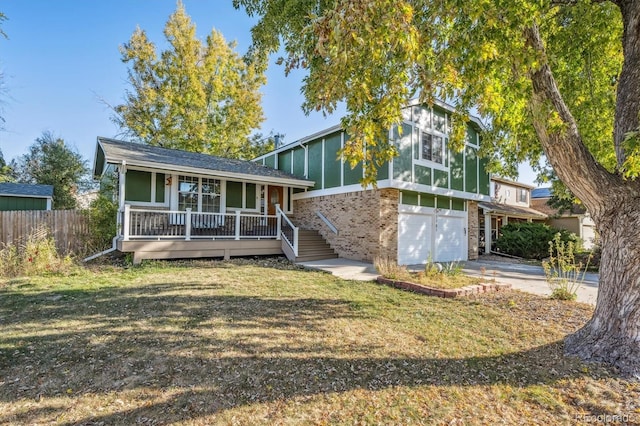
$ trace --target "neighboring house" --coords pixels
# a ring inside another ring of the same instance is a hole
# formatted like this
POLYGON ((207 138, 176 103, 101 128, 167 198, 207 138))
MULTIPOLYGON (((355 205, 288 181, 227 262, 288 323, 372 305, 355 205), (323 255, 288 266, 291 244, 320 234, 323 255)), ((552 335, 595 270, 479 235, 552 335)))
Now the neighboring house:
POLYGON ((99 194, 99 190, 93 190, 74 194, 77 204, 76 208, 81 209, 86 209, 90 208, 91 203, 98 198, 99 194))
POLYGON ((482 202, 479 204, 480 214, 479 220, 480 232, 480 243, 481 251, 488 253, 499 234, 501 227, 511 222, 541 222, 548 218, 546 214, 531 207, 531 190, 535 187, 524 184, 497 177, 491 177, 492 193, 491 202, 482 202))
POLYGON ((303 191, 314 182, 252 162, 221 158, 208 155, 137 144, 98 137, 93 173, 95 177, 115 176, 117 184, 117 197, 119 208, 117 249, 124 252, 133 252, 135 264, 144 259, 179 258, 283 254, 281 237, 283 232, 293 240, 292 228, 282 223, 282 214, 291 212, 293 207, 292 194, 296 191, 303 191))
POLYGON ((575 233, 581 240, 585 249, 591 249, 596 242, 597 236, 594 223, 589 213, 582 205, 574 204, 570 211, 564 211, 560 214, 559 210, 549 205, 548 202, 552 197, 551 188, 538 188, 532 190, 532 207, 548 215, 547 224, 553 227, 575 233))
POLYGON ((29 184, 15 183, 0 183, 0 211, 33 210, 52 210, 53 189, 52 185, 29 184))
POLYGON ((398 148, 399 156, 379 168, 376 189, 365 189, 359 184, 364 172, 361 163, 352 169, 338 154, 349 137, 340 127, 336 126, 281 147, 254 160, 266 166, 312 181, 314 185, 306 190, 299 188, 292 192, 292 221, 297 227, 318 231, 341 257, 372 262, 377 257, 394 260, 401 264, 423 264, 429 261, 455 261, 478 258, 478 202, 490 202, 490 177, 485 170, 486 160, 479 157, 481 122, 474 117, 468 124, 467 140, 462 151, 458 153, 450 151, 448 141, 452 107, 438 101, 433 107, 415 104, 404 109, 402 126, 389 130, 389 142, 398 148))

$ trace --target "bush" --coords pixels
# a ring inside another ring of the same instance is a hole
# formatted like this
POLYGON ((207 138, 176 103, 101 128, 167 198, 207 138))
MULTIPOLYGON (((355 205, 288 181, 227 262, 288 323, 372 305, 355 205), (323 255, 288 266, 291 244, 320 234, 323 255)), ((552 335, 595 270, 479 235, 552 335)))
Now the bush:
POLYGON ((0 276, 5 277, 44 275, 51 273, 57 274, 69 272, 74 265, 72 259, 68 256, 60 256, 57 251, 54 240, 49 235, 47 228, 40 228, 31 232, 25 242, 12 244, 4 247, 0 250, 0 276))
POLYGON ((549 253, 549 244, 554 238, 556 234, 560 233, 560 240, 565 243, 572 242, 572 247, 577 250, 578 242, 576 235, 565 230, 559 230, 544 224, 539 223, 521 222, 516 222, 503 226, 500 230, 500 235, 496 241, 495 246, 497 250, 503 253, 528 259, 536 259, 540 260, 547 257, 549 253))
POLYGON ((563 242, 558 232, 553 240, 549 244, 549 260, 542 263, 548 284, 552 290, 551 299, 567 300, 574 301, 577 297, 577 291, 584 281, 589 265, 590 257, 588 257, 586 263, 576 261, 575 252, 575 247, 573 242, 563 242))
POLYGON ((118 209, 118 205, 114 202, 112 197, 108 194, 102 192, 91 204, 88 212, 89 216, 89 222, 91 227, 92 233, 91 243, 94 249, 100 251, 109 248, 112 244, 112 240, 116 235, 116 222, 118 209))

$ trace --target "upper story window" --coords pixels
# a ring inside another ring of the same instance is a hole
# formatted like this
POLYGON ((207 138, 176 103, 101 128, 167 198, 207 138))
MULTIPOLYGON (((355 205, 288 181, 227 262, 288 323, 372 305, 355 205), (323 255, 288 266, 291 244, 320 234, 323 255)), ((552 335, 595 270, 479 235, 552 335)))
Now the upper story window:
POLYGON ((446 118, 444 114, 422 106, 415 106, 404 111, 404 120, 413 122, 414 136, 419 140, 418 152, 415 158, 440 164, 444 164, 446 150, 446 118))
POLYGON ((528 191, 525 189, 520 188, 518 192, 518 201, 523 203, 527 203, 528 201, 528 191))
POLYGON ((433 135, 424 131, 421 131, 422 136, 421 137, 421 159, 435 162, 441 164, 443 163, 444 139, 442 136, 433 135))

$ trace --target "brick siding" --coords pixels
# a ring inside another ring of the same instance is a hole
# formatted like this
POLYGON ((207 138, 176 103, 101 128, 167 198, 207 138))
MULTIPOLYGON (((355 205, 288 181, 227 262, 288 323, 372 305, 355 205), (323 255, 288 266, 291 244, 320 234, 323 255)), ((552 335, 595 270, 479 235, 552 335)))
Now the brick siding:
POLYGON ((318 230, 340 257, 357 260, 371 262, 377 257, 397 258, 398 213, 399 191, 395 189, 382 189, 351 192, 341 194, 321 196, 294 201, 294 223, 301 228, 318 230), (338 229, 338 234, 333 233, 329 228, 317 215, 318 210, 338 229))

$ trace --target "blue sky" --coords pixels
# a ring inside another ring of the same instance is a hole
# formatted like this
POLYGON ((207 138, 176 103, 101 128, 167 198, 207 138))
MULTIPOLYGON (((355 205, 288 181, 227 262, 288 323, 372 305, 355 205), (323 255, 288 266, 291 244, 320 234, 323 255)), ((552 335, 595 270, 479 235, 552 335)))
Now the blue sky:
MULTIPOLYGON (((91 163, 94 157, 96 136, 116 137, 120 131, 110 120, 111 112, 101 99, 112 105, 122 103, 127 86, 127 66, 121 62, 118 47, 128 41, 137 25, 146 30, 150 39, 162 48, 165 42, 162 30, 169 16, 175 10, 176 0, 120 0, 98 1, 76 0, 2 0, 0 10, 9 18, 1 26, 10 39, 0 39, 0 67, 3 71, 8 95, 1 106, 5 120, 5 130, 0 133, 0 147, 7 161, 25 153, 27 149, 43 131, 50 131, 61 137, 91 163)), ((267 84, 263 88, 263 107, 266 119, 259 130, 266 134, 272 131, 285 134, 285 141, 290 142, 338 123, 339 116, 325 118, 320 112, 305 116, 300 107, 303 101, 300 92, 302 73, 298 72, 285 77, 282 67, 276 65, 273 57, 267 73, 267 84)), ((196 25, 199 38, 204 39, 213 27, 222 32, 228 41, 236 40, 239 54, 245 53, 251 42, 250 30, 255 21, 242 10, 234 10, 231 0, 183 0, 186 10, 196 25)), ((525 170, 521 175, 520 181, 531 183, 534 177, 525 170)))

